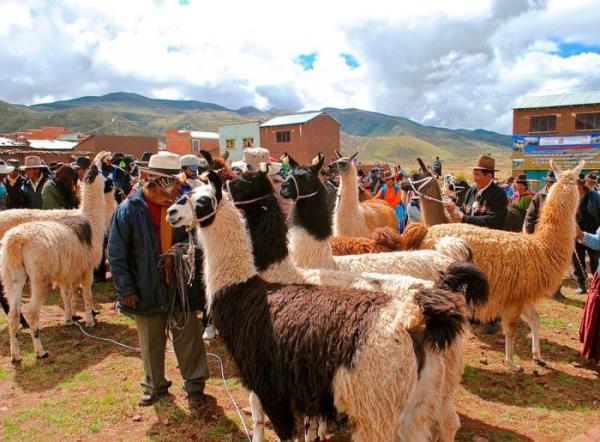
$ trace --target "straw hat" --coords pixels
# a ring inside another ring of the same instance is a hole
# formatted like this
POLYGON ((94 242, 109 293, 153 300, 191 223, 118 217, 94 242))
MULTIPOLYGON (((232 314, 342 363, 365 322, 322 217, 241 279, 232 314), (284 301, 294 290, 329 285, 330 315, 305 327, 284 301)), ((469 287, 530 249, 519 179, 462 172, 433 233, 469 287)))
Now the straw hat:
POLYGON ((42 163, 41 158, 38 156, 27 156, 24 161, 24 165, 19 170, 23 170, 35 168, 47 168, 47 166, 46 165, 42 163))
POLYGON ((0 174, 8 174, 14 171, 15 169, 16 168, 12 166, 8 166, 4 160, 0 160, 0 174))
POLYGON ((271 161, 270 153, 268 149, 260 147, 244 148, 242 162, 246 164, 246 166, 251 166, 252 170, 260 170, 260 163, 266 163, 270 165, 269 170, 269 175, 275 175, 280 171, 282 167, 280 163, 271 161))

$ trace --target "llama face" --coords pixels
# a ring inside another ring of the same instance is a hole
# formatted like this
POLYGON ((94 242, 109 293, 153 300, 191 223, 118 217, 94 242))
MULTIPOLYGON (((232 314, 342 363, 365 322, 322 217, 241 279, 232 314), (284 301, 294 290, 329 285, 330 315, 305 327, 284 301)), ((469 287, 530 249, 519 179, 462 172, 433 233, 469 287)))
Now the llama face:
POLYGON ((184 195, 173 204, 167 211, 166 221, 174 227, 191 226, 198 223, 202 228, 211 224, 214 219, 214 215, 222 198, 221 182, 218 176, 215 172, 211 171, 208 174, 208 184, 204 184, 198 187, 188 194, 184 195))
POLYGON ((226 187, 234 204, 241 203, 274 194, 272 185, 267 176, 267 173, 260 171, 258 172, 246 172, 237 178, 227 182, 226 187))
POLYGON ((344 174, 350 171, 352 167, 352 162, 357 157, 357 152, 350 157, 342 157, 336 150, 337 156, 338 154, 339 159, 328 166, 328 173, 339 173, 344 174))
POLYGON ((283 198, 295 200, 318 191, 322 186, 317 174, 311 167, 301 166, 291 170, 287 177, 281 186, 281 195, 283 198))

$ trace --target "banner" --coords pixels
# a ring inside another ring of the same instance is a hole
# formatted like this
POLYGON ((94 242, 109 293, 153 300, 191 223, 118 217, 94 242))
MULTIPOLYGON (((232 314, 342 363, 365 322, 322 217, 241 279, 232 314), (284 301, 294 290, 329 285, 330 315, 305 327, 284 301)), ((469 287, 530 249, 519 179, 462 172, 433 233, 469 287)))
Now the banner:
POLYGON ((546 170, 550 168, 549 162, 552 158, 561 168, 572 168, 581 160, 586 161, 585 169, 600 169, 600 133, 577 135, 562 135, 542 136, 520 135, 513 135, 513 158, 522 158, 524 162, 523 169, 528 170, 546 170))

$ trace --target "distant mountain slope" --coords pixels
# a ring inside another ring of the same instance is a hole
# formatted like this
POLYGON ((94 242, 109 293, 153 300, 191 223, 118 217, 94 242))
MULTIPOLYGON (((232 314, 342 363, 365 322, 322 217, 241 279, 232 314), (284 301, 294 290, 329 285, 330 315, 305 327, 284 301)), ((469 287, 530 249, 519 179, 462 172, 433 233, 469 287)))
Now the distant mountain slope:
MULTIPOLYGON (((0 101, 0 132, 7 133, 45 125, 60 126, 79 132, 93 134, 154 135, 162 138, 166 129, 174 127, 210 131, 217 131, 220 124, 229 122, 255 120, 266 121, 274 116, 290 113, 281 109, 272 109, 265 112, 250 106, 231 110, 217 104, 196 101, 152 99, 138 94, 118 92, 98 97, 91 96, 31 106, 14 105, 0 101)), ((342 149, 349 151, 360 151, 363 161, 412 162, 417 155, 429 160, 439 156, 444 160, 459 164, 471 162, 479 154, 489 152, 505 165, 510 163, 510 153, 511 137, 482 129, 473 130, 459 129, 455 130, 423 125, 406 118, 357 109, 340 109, 327 107, 322 109, 342 124, 342 149)))

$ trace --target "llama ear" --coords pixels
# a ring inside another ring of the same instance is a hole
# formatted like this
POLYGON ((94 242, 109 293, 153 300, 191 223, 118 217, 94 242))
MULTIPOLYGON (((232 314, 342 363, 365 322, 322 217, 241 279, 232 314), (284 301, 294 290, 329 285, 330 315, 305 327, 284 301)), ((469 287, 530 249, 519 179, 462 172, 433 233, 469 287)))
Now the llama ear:
POLYGON ((550 159, 549 163, 550 167, 554 172, 557 179, 560 175, 561 171, 560 167, 557 165, 553 159, 550 159))
POLYGON ((358 153, 359 152, 355 152, 350 158, 350 161, 354 160, 356 157, 358 153))
POLYGON ((578 164, 573 171, 573 174, 578 177, 581 173, 585 165, 585 161, 583 160, 581 160, 578 164))
POLYGON ((212 170, 214 167, 214 160, 212 156, 208 151, 204 150, 200 150, 199 153, 205 158, 209 165, 212 170))
POLYGON ((422 173, 427 174, 429 174, 427 167, 421 158, 417 158, 417 161, 422 172, 422 173))
POLYGON ((286 152, 284 155, 287 157, 291 169, 295 169, 299 167, 299 164, 294 160, 290 154, 286 152))
POLYGON ((338 159, 343 157, 341 153, 337 150, 335 150, 336 156, 337 154, 338 159))
POLYGON ((230 154, 230 153, 231 152, 227 151, 223 154, 222 158, 225 163, 229 158, 230 154))
POLYGON ((318 173, 321 169, 323 166, 325 159, 324 155, 320 152, 313 160, 313 164, 310 168, 314 173, 318 173))
POLYGON ((268 174, 269 170, 271 166, 269 163, 261 162, 260 164, 259 173, 263 174, 264 175, 268 174))

